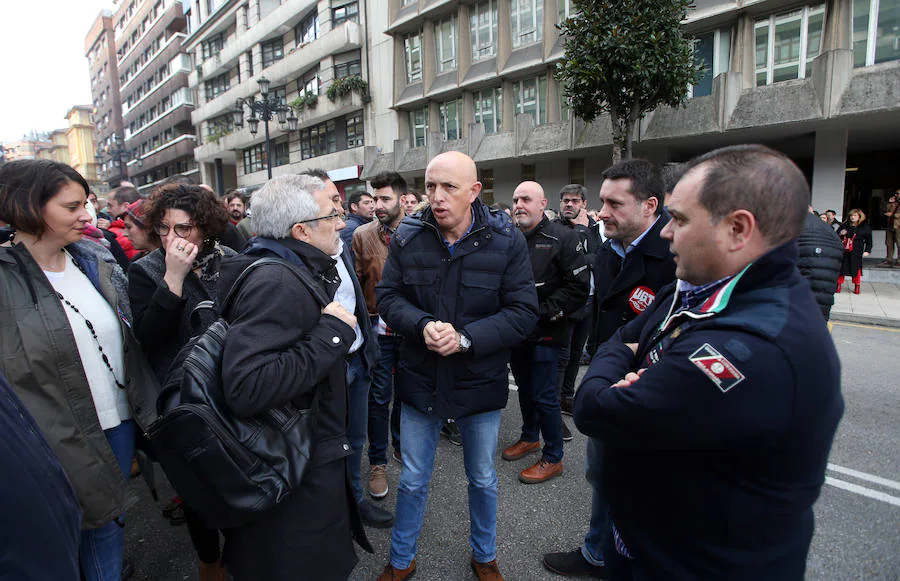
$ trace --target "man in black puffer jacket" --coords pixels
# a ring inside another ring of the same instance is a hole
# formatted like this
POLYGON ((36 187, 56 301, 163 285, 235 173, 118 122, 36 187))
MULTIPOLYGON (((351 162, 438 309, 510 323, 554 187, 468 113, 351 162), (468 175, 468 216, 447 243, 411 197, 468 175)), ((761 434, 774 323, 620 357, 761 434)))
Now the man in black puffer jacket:
POLYGON ((826 321, 829 319, 838 277, 840 273, 843 249, 839 238, 832 228, 824 222, 811 210, 807 216, 803 232, 798 236, 799 252, 798 267, 803 276, 808 280, 812 291, 826 321))

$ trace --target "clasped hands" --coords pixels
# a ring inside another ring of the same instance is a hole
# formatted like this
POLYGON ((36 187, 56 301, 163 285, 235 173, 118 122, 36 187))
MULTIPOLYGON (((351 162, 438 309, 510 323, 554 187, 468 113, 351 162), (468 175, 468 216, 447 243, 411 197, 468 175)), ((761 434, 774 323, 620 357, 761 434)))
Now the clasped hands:
POLYGON ((423 335, 426 347, 442 356, 446 356, 451 355, 459 351, 460 336, 452 324, 440 321, 431 321, 425 327, 423 331, 423 335))
MULTIPOLYGON (((609 387, 616 388, 624 388, 632 386, 646 370, 646 368, 642 368, 635 372, 630 372, 626 374, 624 378, 613 384, 609 387)), ((638 343, 626 343, 625 345, 631 349, 634 354, 636 354, 638 343)))

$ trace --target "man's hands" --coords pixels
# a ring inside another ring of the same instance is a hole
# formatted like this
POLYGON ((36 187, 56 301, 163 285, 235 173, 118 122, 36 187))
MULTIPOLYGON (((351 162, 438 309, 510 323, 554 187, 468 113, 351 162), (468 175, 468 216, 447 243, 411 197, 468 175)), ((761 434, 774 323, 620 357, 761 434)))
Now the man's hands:
POLYGON ((322 314, 326 314, 334 316, 355 330, 357 325, 357 318, 337 301, 333 301, 327 305, 322 310, 322 314))
POLYGON ((427 324, 423 331, 423 336, 425 341, 426 347, 442 356, 446 356, 451 355, 459 351, 460 336, 452 324, 439 321, 432 321, 427 324))
MULTIPOLYGON (((621 380, 610 386, 613 388, 624 388, 632 386, 646 370, 646 368, 642 368, 635 372, 630 372, 621 380)), ((638 343, 624 343, 635 355, 638 347, 638 343)))

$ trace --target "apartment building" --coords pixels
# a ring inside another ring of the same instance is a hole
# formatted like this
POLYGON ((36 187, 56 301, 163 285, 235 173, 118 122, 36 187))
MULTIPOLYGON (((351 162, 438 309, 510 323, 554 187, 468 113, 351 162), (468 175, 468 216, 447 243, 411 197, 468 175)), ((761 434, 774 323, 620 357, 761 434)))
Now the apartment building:
POLYGON ((36 156, 40 159, 47 159, 66 164, 70 164, 68 140, 67 134, 69 129, 57 129, 49 133, 47 138, 48 144, 36 147, 36 156))
MULTIPOLYGON (((191 33, 184 46, 194 57, 195 70, 189 76, 197 106, 192 115, 199 143, 194 155, 200 164, 203 181, 221 192, 238 186, 252 190, 267 181, 267 163, 264 126, 261 122, 256 133, 251 133, 251 124, 235 125, 234 114, 237 99, 260 99, 259 79, 264 76, 270 83, 269 95, 283 105, 293 105, 299 128, 292 132, 273 119, 269 124, 273 175, 298 172, 308 168, 326 168, 343 194, 366 187, 359 177, 364 158, 364 145, 392 141, 398 136, 389 83, 378 83, 378 78, 390 78, 389 69, 392 39, 382 33, 387 24, 387 0, 193 0, 190 11, 191 33)), ((245 120, 251 112, 244 106, 245 120)), ((378 151, 372 146, 371 157, 378 151)))
MULTIPOLYGON (((119 88, 113 16, 109 10, 103 10, 97 17, 85 39, 85 55, 88 61, 90 77, 94 125, 97 144, 103 147, 109 147, 114 141, 114 135, 121 141, 123 137, 122 110, 119 88)), ((98 166, 99 175, 103 176, 111 187, 117 187, 121 181, 125 179, 124 166, 109 159, 104 159, 98 166)))
POLYGON ((144 194, 164 180, 175 175, 184 175, 199 183, 199 173, 192 153, 196 145, 191 119, 194 102, 188 84, 188 74, 191 70, 190 59, 183 49, 182 44, 187 35, 187 20, 181 0, 122 0, 114 18, 114 30, 119 90, 122 104, 124 148, 132 155, 126 165, 129 179, 144 194))
POLYGON ((69 126, 65 133, 65 140, 68 147, 68 164, 82 175, 94 191, 101 194, 108 191, 106 184, 102 182, 98 174, 98 165, 95 146, 95 127, 92 115, 93 111, 93 105, 82 105, 72 107, 66 115, 69 126))
MULTIPOLYGON (((832 208, 844 214, 851 208, 862 208, 876 229, 884 227, 883 204, 900 185, 900 139, 900 4, 895 0, 831 0, 802 2, 779 0, 697 0, 683 27, 696 38, 696 58, 706 66, 702 80, 688 90, 691 97, 685 109, 662 108, 644 117, 634 135, 636 155, 658 162, 681 161, 713 148, 734 143, 761 142, 792 156, 812 183, 812 205, 821 210, 832 208)), ((420 185, 428 161, 443 150, 461 150, 476 159, 484 186, 484 201, 510 201, 515 185, 525 179, 537 179, 551 195, 566 183, 583 183, 595 197, 600 187, 600 172, 610 164, 612 139, 607 118, 588 125, 569 115, 553 72, 565 49, 555 25, 571 11, 568 0, 481 0, 473 2, 430 0, 390 0, 387 32, 393 39, 392 106, 397 113, 398 140, 364 162, 363 179, 383 170, 396 170, 420 185)), ((884 252, 881 235, 875 251, 884 252)))
POLYGON ((25 137, 21 140, 3 143, 3 153, 4 161, 13 161, 21 159, 40 159, 39 151, 51 148, 52 144, 46 135, 42 134, 40 135, 33 135, 29 137, 25 137))

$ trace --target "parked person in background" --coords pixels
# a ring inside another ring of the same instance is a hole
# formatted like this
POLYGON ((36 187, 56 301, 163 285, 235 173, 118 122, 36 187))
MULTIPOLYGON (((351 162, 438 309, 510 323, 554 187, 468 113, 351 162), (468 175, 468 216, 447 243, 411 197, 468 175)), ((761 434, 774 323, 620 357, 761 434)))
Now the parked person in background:
POLYGON ((47 439, 71 482, 83 512, 79 546, 81 573, 86 581, 119 581, 122 575, 124 542, 124 513, 137 499, 125 489, 134 449, 136 422, 144 430, 155 418, 155 397, 159 388, 131 331, 132 319, 124 275, 109 252, 99 244, 83 240, 84 229, 91 219, 86 207, 89 186, 80 174, 67 165, 47 160, 19 160, 0 166, 0 218, 16 230, 12 246, 0 248, 0 343, 14 349, 0 357, 0 369, 47 439))
POLYGON ((349 488, 347 460, 352 449, 348 437, 347 358, 360 337, 357 318, 342 303, 338 295, 342 280, 338 270, 342 218, 322 180, 304 175, 284 175, 271 180, 254 194, 254 219, 258 235, 243 254, 226 260, 222 268, 221 289, 228 289, 245 268, 260 257, 276 257, 307 272, 331 302, 323 308, 286 265, 265 265, 251 272, 236 295, 231 309, 223 314, 231 324, 224 346, 222 375, 224 396, 230 408, 241 417, 250 417, 292 401, 300 409, 312 408, 315 399, 317 412, 314 452, 302 481, 284 501, 252 523, 226 531, 225 557, 229 573, 235 581, 347 580, 356 563, 353 540, 372 553, 349 488))
POLYGON ((401 201, 406 215, 410 216, 415 213, 416 209, 423 200, 423 195, 415 189, 407 189, 407 192, 401 201))
POLYGON ((139 259, 160 247, 161 243, 159 236, 147 221, 145 214, 149 204, 148 200, 140 199, 128 205, 126 211, 121 218, 124 224, 124 232, 138 253, 133 260, 139 259))
POLYGON ((890 196, 884 214, 887 218, 885 229, 886 260, 880 265, 891 267, 900 266, 900 188, 895 193, 890 196), (897 253, 897 262, 894 261, 894 253, 896 247, 897 253))
POLYGON ((840 275, 838 279, 836 292, 840 294, 846 276, 851 276, 854 286, 852 293, 861 294, 861 280, 863 264, 863 258, 869 256, 873 244, 871 227, 865 223, 867 217, 860 209, 854 209, 849 212, 848 220, 841 225, 838 231, 844 250, 840 275))
POLYGON ((346 226, 339 234, 348 250, 351 246, 353 233, 357 227, 372 221, 375 211, 375 202, 371 194, 364 191, 358 191, 351 194, 347 199, 347 203, 348 213, 346 217, 346 226))
MULTIPOLYGON (((228 220, 225 208, 211 191, 196 185, 173 184, 161 186, 150 198, 146 219, 160 238, 161 247, 131 265, 128 272, 129 284, 128 292, 135 315, 134 330, 157 377, 163 383, 178 352, 189 340, 212 322, 214 316, 208 312, 201 313, 199 327, 192 324, 190 315, 199 302, 216 298, 219 285, 220 269, 223 258, 235 255, 234 251, 218 244, 218 239, 225 231, 228 220)), ((199 556, 201 581, 224 581, 218 530, 208 528, 188 504, 182 504, 193 545, 199 556)))
POLYGON ((830 311, 834 302, 834 295, 842 264, 843 250, 840 239, 831 227, 817 216, 810 206, 803 230, 798 237, 799 252, 798 267, 801 273, 809 282, 813 293, 826 321, 830 319, 830 311))

